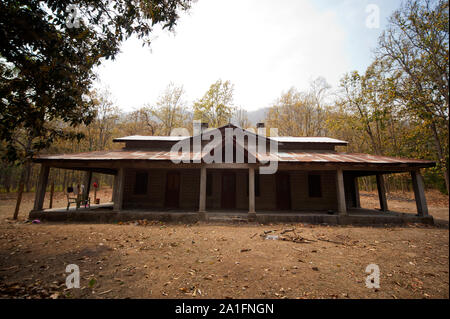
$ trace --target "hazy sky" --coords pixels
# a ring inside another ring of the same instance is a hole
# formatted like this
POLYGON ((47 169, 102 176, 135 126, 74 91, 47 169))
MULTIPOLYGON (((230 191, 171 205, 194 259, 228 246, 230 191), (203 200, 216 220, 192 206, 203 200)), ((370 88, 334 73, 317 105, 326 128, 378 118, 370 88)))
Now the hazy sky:
POLYGON ((174 33, 156 32, 151 47, 143 47, 140 41, 131 39, 124 43, 115 61, 107 61, 97 70, 100 81, 97 87, 108 87, 115 101, 121 109, 128 111, 139 108, 147 103, 153 104, 170 81, 184 86, 187 101, 191 102, 201 97, 213 82, 219 79, 231 81, 235 86, 235 104, 249 111, 268 106, 283 92, 294 86, 301 90, 307 89, 309 81, 321 75, 335 88, 343 74, 353 70, 364 71, 372 59, 372 51, 389 15, 400 5, 400 1, 390 0, 198 0, 188 14, 182 14, 174 33), (367 5, 376 4, 380 11, 380 28, 367 28, 366 19, 374 11, 366 12, 367 5))

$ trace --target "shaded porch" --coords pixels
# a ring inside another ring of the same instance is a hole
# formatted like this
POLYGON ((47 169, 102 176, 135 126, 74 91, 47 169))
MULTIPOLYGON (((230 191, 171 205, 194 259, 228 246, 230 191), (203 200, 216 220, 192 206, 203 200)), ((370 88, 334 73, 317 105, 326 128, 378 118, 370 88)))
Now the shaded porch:
POLYGON ((95 209, 87 210, 80 208, 77 213, 70 210, 66 214, 58 210, 50 212, 42 209, 50 167, 82 170, 86 172, 86 186, 85 190, 88 196, 93 172, 114 175, 114 184, 111 204, 100 208, 110 213, 106 220, 123 219, 149 219, 159 213, 164 220, 172 220, 176 214, 183 214, 191 219, 191 214, 198 214, 193 220, 213 220, 216 214, 244 214, 247 221, 259 221, 314 222, 335 224, 347 221, 357 223, 356 219, 386 218, 393 221, 411 216, 389 212, 383 175, 401 172, 410 172, 414 190, 418 220, 428 220, 428 210, 425 198, 423 180, 418 168, 381 165, 350 165, 289 163, 280 164, 276 175, 258 175, 259 165, 246 163, 214 164, 195 163, 179 165, 167 162, 87 161, 83 163, 68 161, 63 161, 42 163, 40 177, 36 195, 34 210, 30 214, 30 219, 42 212, 44 217, 60 214, 57 219, 63 220, 64 215, 70 219, 75 216, 93 213, 95 209), (360 207, 358 177, 375 174, 381 211, 365 210, 360 207), (224 201, 214 197, 214 183, 208 184, 214 174, 219 172, 216 179, 218 194, 224 195, 222 188, 229 188, 229 183, 223 177, 238 172, 240 177, 230 178, 237 187, 231 194, 239 204, 230 209, 220 206, 225 210, 220 211, 208 202, 224 201), (169 189, 180 203, 189 203, 188 207, 178 206, 174 209, 165 208, 169 189), (130 206, 129 203, 138 199, 153 203, 157 200, 162 204, 158 207, 150 207, 130 206), (186 179, 173 179, 170 184, 168 172, 185 172, 186 179), (152 182, 148 179, 157 172, 161 178, 152 182), (158 197, 151 197, 150 190, 159 192, 158 197), (175 192, 171 189, 171 185, 178 185, 175 192), (142 189, 136 186, 143 186, 144 193, 136 192, 142 189), (174 214, 173 218, 164 216, 174 214), (147 171, 142 179, 142 173, 147 171), (268 179, 264 176, 273 176, 268 179))

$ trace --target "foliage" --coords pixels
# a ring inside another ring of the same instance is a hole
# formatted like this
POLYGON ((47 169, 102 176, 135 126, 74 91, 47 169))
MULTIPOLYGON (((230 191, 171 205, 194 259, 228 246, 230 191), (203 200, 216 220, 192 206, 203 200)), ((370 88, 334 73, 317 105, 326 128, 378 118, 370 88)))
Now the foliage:
POLYGON ((213 84, 210 87, 203 97, 193 104, 194 118, 203 122, 208 122, 210 127, 219 127, 230 122, 234 112, 235 112, 235 108, 233 104, 233 95, 234 85, 229 81, 218 80, 213 84))
POLYGON ((298 136, 325 134, 348 141, 347 151, 369 153, 399 157, 419 158, 437 161, 437 167, 426 170, 425 179, 439 189, 448 191, 449 142, 449 64, 448 1, 440 0, 410 0, 400 7, 390 18, 387 28, 380 37, 373 62, 363 74, 352 72, 342 77, 340 89, 335 96, 333 106, 325 108, 325 120, 321 120, 322 108, 319 104, 311 104, 306 97, 310 92, 300 92, 293 88, 282 95, 269 111, 267 118, 269 126, 278 127, 280 134, 298 136))
POLYGON ((413 0, 406 3, 390 17, 387 29, 380 38, 377 54, 378 58, 384 61, 388 67, 386 71, 392 83, 384 89, 397 100, 402 112, 412 120, 421 122, 417 129, 422 131, 422 126, 428 130, 428 135, 432 136, 436 154, 435 158, 444 177, 447 191, 449 187, 449 146, 448 142, 449 136, 449 6, 448 0, 413 0))
POLYGON ((170 135, 173 129, 179 127, 184 127, 187 123, 190 117, 187 111, 187 104, 184 98, 185 92, 183 86, 177 86, 171 82, 157 100, 155 107, 150 106, 144 107, 141 111, 149 126, 158 127, 159 135, 170 135), (149 123, 155 123, 152 125, 149 123))
POLYGON ((71 139, 83 137, 65 128, 89 125, 94 118, 93 106, 95 102, 90 98, 89 93, 94 75, 92 69, 101 63, 103 59, 113 59, 119 51, 121 42, 134 34, 145 42, 149 43, 149 36, 155 24, 162 24, 163 28, 171 29, 175 24, 178 17, 178 9, 188 9, 190 0, 135 1, 131 0, 108 1, 104 0, 97 1, 67 1, 7 0, 0 2, 0 136, 2 158, 8 162, 23 164, 14 219, 17 218, 26 177, 30 175, 31 159, 40 151, 49 147, 58 138, 71 139))
POLYGON ((142 1, 123 0, 114 2, 106 1, 30 1, 0 1, 0 90, 0 140, 5 143, 7 158, 11 161, 22 161, 33 156, 39 151, 49 146, 58 137, 72 137, 53 122, 58 120, 71 126, 88 125, 94 117, 92 101, 88 94, 93 78, 92 68, 100 64, 103 58, 112 59, 119 51, 120 42, 135 34, 146 43, 155 24, 161 24, 165 28, 171 29, 175 24, 178 17, 178 10, 187 8, 190 1, 186 0, 142 1), (80 18, 78 25, 73 23, 77 17, 70 21, 69 5, 73 5, 80 18))
POLYGON ((319 78, 312 82, 308 92, 300 92, 296 89, 292 88, 286 92, 282 93, 281 97, 277 100, 269 110, 266 119, 268 127, 278 128, 278 134, 290 136, 323 136, 327 134, 327 128, 323 125, 326 119, 328 113, 327 106, 325 106, 323 101, 330 87, 323 78, 319 78))

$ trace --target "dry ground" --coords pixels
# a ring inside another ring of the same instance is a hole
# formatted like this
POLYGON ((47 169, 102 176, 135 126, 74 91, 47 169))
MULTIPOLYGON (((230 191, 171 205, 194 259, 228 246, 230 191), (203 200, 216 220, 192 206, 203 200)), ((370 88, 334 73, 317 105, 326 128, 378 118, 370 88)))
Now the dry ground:
MULTIPOLYGON (((24 222, 32 204, 33 194, 26 194, 19 222, 10 221, 14 205, 14 197, 0 194, 0 298, 72 298, 256 298, 449 298, 449 265, 448 198, 433 191, 427 193, 430 212, 435 218, 448 222, 446 227, 411 225, 404 227, 365 227, 302 225, 214 225, 201 223, 192 225, 155 223, 147 226, 110 224, 62 224, 50 223, 32 224, 24 222), (298 243, 276 240, 265 240, 259 235, 269 230, 293 229, 302 237, 314 240, 310 243, 298 243), (81 289, 65 289, 65 269, 68 264, 77 264, 81 272, 81 289), (381 270, 381 281, 379 290, 365 288, 366 265, 376 263, 381 270)), ((389 196, 389 209, 413 213, 416 209, 412 194, 399 194, 389 196)), ((362 207, 378 208, 376 193, 361 193, 362 207)), ((66 200, 62 194, 57 194, 54 207, 65 206, 66 200)), ((100 193, 101 202, 109 201, 111 193, 107 190, 100 193)))

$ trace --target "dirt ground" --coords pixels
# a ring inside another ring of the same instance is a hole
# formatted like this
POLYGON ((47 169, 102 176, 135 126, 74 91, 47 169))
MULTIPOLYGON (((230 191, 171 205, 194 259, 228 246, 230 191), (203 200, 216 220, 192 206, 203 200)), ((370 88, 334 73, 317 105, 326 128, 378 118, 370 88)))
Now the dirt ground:
MULTIPOLYGON (((125 224, 26 223, 27 215, 32 206, 34 194, 25 194, 19 221, 10 220, 14 207, 14 195, 0 194, 0 298, 257 298, 449 298, 449 262, 448 197, 431 190, 427 195, 430 213, 443 223, 438 226, 410 225, 403 227, 364 227, 288 224, 266 225, 216 225, 201 223, 191 225, 154 223, 146 225, 125 224), (263 237, 265 231, 278 234, 293 230, 308 241, 299 243, 279 240, 268 240, 263 237), (366 267, 370 264, 377 264, 380 270, 380 289, 366 289, 366 267), (76 264, 80 270, 80 288, 67 289, 65 284, 68 264, 76 264)), ((390 210, 415 213, 413 194, 394 193, 389 195, 388 202, 390 210)), ((373 208, 379 207, 376 193, 361 192, 362 207, 373 208)), ((65 207, 66 200, 63 194, 56 194, 53 207, 65 207)), ((111 199, 110 189, 98 193, 102 203, 111 199)))

